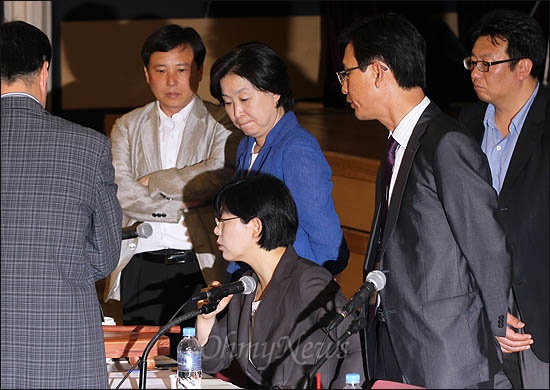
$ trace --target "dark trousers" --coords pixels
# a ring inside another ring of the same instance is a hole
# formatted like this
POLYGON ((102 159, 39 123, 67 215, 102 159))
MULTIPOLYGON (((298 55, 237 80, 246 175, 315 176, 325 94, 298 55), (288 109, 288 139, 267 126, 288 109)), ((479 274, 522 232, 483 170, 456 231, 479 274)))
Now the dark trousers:
MULTIPOLYGON (((191 250, 186 261, 181 263, 174 262, 166 265, 165 257, 175 251, 166 250, 164 251, 146 252, 135 255, 124 269, 121 276, 121 296, 124 325, 152 325, 161 326, 165 325, 187 300, 206 286, 195 255, 191 250)), ((169 335, 171 340, 171 351, 170 356, 174 357, 176 348, 181 335, 169 335)), ((197 308, 196 303, 188 305, 181 310, 178 315, 197 308)), ((191 319, 179 325, 182 326, 194 326, 195 319, 191 319)))
POLYGON ((403 374, 396 359, 385 321, 382 321, 377 317, 372 325, 376 330, 377 341, 374 362, 374 367, 375 379, 381 379, 399 382, 404 382, 403 374))

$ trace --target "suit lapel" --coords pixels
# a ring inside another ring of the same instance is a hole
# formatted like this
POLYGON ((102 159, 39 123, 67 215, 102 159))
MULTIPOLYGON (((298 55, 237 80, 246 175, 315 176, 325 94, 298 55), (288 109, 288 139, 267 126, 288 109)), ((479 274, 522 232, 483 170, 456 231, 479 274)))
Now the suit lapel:
POLYGON ((417 152, 420 146, 420 139, 425 132, 429 124, 435 116, 439 114, 440 110, 434 103, 430 103, 417 122, 409 140, 402 159, 396 179, 392 193, 382 240, 381 253, 384 253, 389 239, 397 221, 408 177, 413 164, 417 152))
POLYGON ((271 145, 266 144, 261 150, 258 155, 252 167, 251 171, 258 172, 262 172, 262 168, 267 159, 268 156, 271 150, 271 145))
POLYGON ((143 172, 154 172, 162 169, 162 164, 160 156, 159 133, 159 119, 157 111, 157 103, 155 103, 149 113, 148 113, 146 121, 149 122, 143 124, 141 132, 142 142, 142 149, 143 149, 145 165, 148 169, 143 172))
POLYGON ((276 269, 269 284, 268 292, 259 306, 256 313, 262 320, 255 325, 254 340, 260 343, 264 342, 269 339, 273 328, 279 328, 282 324, 277 321, 273 321, 273 313, 266 313, 262 311, 274 308, 280 308, 292 276, 292 272, 293 266, 298 257, 290 246, 285 252, 276 269))
POLYGON ((206 126, 203 124, 206 113, 206 108, 203 106, 198 98, 194 98, 194 100, 192 108, 184 128, 181 145, 178 153, 177 162, 177 166, 185 166, 190 165, 192 161, 199 161, 194 158, 195 153, 199 148, 199 144, 203 139, 202 134, 206 126))
POLYGON ((545 103, 547 100, 547 94, 541 85, 538 93, 525 120, 508 168, 501 192, 505 191, 508 187, 512 186, 517 177, 522 173, 523 168, 532 154, 533 150, 537 147, 542 137, 544 129, 543 130, 545 103))

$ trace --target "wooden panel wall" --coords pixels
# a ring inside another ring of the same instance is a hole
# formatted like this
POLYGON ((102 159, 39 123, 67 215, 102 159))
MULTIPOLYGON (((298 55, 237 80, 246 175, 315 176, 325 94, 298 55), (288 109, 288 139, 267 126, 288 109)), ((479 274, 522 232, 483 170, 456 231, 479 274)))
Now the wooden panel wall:
POLYGON ((294 92, 296 99, 318 98, 322 96, 319 73, 321 68, 321 16, 289 16, 283 17, 226 18, 142 20, 76 21, 61 23, 61 92, 62 110, 68 110, 136 107, 151 102, 153 98, 145 81, 140 53, 141 47, 147 36, 162 25, 174 23, 195 28, 203 38, 207 51, 204 67, 205 71, 198 93, 203 99, 213 100, 209 92, 209 71, 214 60, 238 44, 248 41, 261 41, 273 47, 285 60, 288 66, 294 92))

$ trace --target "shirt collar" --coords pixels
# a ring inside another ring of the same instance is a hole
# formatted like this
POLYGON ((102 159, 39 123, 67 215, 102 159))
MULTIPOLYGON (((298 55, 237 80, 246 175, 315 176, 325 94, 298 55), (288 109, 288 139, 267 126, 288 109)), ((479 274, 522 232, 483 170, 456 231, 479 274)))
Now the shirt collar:
POLYGON ((1 98, 15 96, 19 96, 28 97, 34 100, 42 106, 42 104, 37 98, 30 94, 23 92, 10 92, 1 95, 1 98))
POLYGON ((398 142, 399 146, 405 148, 420 117, 431 101, 426 95, 418 105, 417 105, 406 114, 399 123, 398 125, 390 135, 398 142))
MULTIPOLYGON (((528 113, 536 95, 537 95, 539 88, 539 83, 537 83, 536 87, 528 99, 522 107, 518 112, 512 119, 509 131, 517 135, 521 134, 520 133, 528 113)), ((491 128, 496 129, 495 116, 495 107, 493 104, 489 103, 486 110, 483 122, 485 128, 487 129, 491 128)))
POLYGON ((195 95, 193 99, 183 108, 178 112, 174 114, 171 118, 160 108, 160 104, 157 99, 156 105, 157 111, 159 115, 160 121, 163 122, 167 120, 171 120, 175 122, 181 123, 185 123, 189 116, 197 96, 195 95))

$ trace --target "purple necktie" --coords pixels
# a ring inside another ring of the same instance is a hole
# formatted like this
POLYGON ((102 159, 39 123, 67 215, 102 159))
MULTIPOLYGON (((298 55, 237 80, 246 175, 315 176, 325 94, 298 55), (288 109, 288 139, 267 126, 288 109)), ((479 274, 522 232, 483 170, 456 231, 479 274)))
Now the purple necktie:
MULTIPOLYGON (((378 246, 382 241, 387 213, 388 212, 389 190, 395 159, 395 151, 398 145, 397 141, 392 137, 390 136, 388 140, 388 146, 380 165, 381 173, 382 174, 381 181, 384 196, 381 201, 380 216, 380 223, 379 227, 380 231, 380 236, 378 242, 378 246)), ((378 302, 377 297, 378 293, 374 292, 370 297, 368 305, 368 313, 370 321, 376 316, 378 302)), ((374 267, 374 269, 380 270, 380 248, 379 246, 374 267)))
POLYGON ((381 210, 381 229, 383 230, 385 223, 388 209, 389 197, 389 191, 393 169, 395 161, 395 151, 398 145, 397 141, 392 137, 390 136, 388 140, 388 147, 385 153, 383 160, 381 161, 382 177, 382 181, 384 198, 382 199, 381 210))

